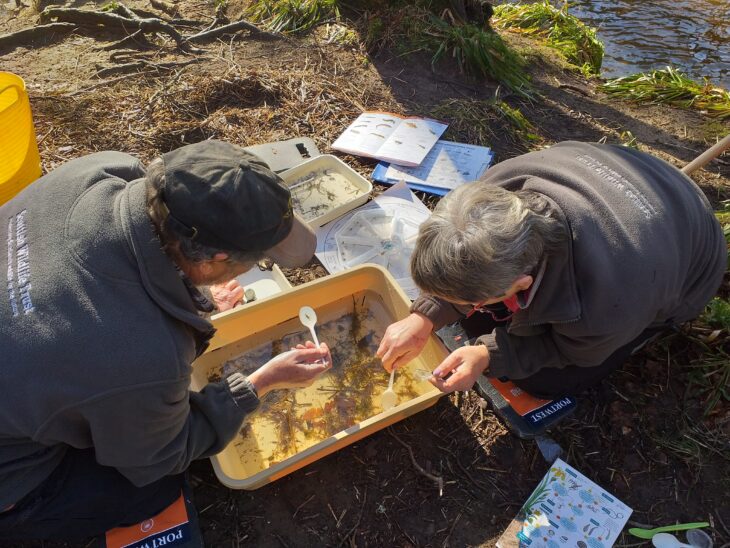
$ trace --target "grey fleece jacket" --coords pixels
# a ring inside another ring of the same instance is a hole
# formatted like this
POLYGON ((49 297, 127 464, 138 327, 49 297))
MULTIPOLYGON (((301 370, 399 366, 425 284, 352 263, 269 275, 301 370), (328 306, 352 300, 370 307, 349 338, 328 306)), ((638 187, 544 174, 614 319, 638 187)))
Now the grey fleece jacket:
POLYGON ((146 485, 166 475, 183 472, 193 460, 217 453, 235 436, 245 415, 259 403, 251 384, 239 377, 207 385, 199 394, 189 392, 191 363, 205 348, 214 331, 211 324, 199 315, 173 263, 164 253, 147 214, 144 169, 136 158, 117 152, 102 152, 71 161, 36 181, 17 197, 0 207, 0 234, 7 247, 0 261, 7 291, 0 303, 0 384, 3 396, 0 402, 0 509, 12 505, 48 477, 69 448, 94 448, 98 463, 115 468, 137 485, 146 485))
MULTIPOLYGON (((523 379, 543 368, 563 368, 570 365, 590 367, 601 364, 617 349, 631 342, 646 328, 684 322, 697 316, 719 288, 726 266, 727 249, 722 230, 701 190, 688 177, 660 159, 626 147, 565 141, 545 150, 510 159, 491 168, 478 184, 496 185, 511 190, 528 189, 545 195, 570 233, 570 240, 560 252, 548 257, 542 279, 531 288, 531 304, 516 312, 508 325, 478 339, 490 350, 489 376, 523 379)), ((421 295, 411 309, 429 316, 437 329, 462 317, 458 309, 432 296, 421 295)))

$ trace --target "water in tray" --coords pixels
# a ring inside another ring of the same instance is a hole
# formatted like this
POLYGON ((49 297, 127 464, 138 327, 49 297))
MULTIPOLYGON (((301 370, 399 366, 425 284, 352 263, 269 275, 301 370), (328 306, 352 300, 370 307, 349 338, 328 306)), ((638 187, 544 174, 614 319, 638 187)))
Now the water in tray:
MULTIPOLYGON (((234 442, 242 461, 260 460, 263 469, 290 457, 351 426, 382 412, 380 405, 380 396, 387 387, 389 375, 375 355, 385 329, 392 322, 379 296, 371 291, 362 291, 352 296, 345 305, 341 302, 316 309, 320 320, 317 326, 318 337, 330 347, 333 360, 333 368, 309 387, 297 390, 280 390, 269 393, 259 409, 246 420, 238 438, 234 442)), ((301 325, 298 318, 293 318, 276 327, 267 337, 274 342, 264 344, 226 361, 209 375, 210 381, 237 371, 249 374, 272 357, 310 339, 309 331, 301 325)), ((399 405, 432 389, 421 373, 426 368, 418 359, 396 373, 394 386, 399 405)))

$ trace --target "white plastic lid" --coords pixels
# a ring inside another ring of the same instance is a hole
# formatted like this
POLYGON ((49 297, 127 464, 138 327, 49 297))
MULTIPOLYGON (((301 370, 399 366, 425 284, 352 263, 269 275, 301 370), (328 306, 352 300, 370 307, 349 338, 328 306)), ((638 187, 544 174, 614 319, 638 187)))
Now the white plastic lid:
POLYGON ((419 225, 404 216, 375 208, 355 213, 335 234, 338 256, 345 269, 364 263, 374 263, 385 267, 402 284, 406 282, 410 283, 410 258, 415 246, 419 225))

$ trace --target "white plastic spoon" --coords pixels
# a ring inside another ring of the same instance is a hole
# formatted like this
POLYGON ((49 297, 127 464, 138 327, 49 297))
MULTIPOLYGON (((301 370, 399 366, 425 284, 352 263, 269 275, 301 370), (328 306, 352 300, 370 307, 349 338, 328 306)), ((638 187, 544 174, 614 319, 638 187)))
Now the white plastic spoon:
POLYGON ((699 529, 693 529, 686 532, 687 540, 693 547, 698 548, 713 548, 713 543, 712 538, 705 532, 699 529))
POLYGON ((388 388, 382 393, 381 398, 381 404, 384 411, 387 411, 393 408, 397 403, 397 396, 393 388, 393 383, 394 379, 395 369, 391 369, 391 373, 388 388))
POLYGON ((676 537, 668 533, 658 533, 652 537, 652 543, 654 547, 659 548, 692 548, 692 545, 683 543, 679 541, 676 537))
POLYGON ((299 314, 299 318, 302 324, 309 329, 312 336, 313 341, 318 349, 320 346, 315 330, 315 326, 317 321, 317 317, 314 309, 308 306, 304 306, 300 308, 299 314))

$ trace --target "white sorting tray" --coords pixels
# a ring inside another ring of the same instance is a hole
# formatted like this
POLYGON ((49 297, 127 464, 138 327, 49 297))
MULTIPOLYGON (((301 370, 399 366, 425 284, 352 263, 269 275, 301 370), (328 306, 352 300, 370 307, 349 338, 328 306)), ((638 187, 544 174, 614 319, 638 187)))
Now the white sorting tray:
POLYGON ((295 211, 306 220, 312 228, 317 228, 341 216, 347 212, 363 204, 368 200, 372 187, 371 183, 335 156, 329 155, 321 155, 279 174, 290 189, 295 211))
MULTIPOLYGON (((246 307, 254 304, 264 299, 278 294, 284 291, 292 288, 292 286, 278 266, 274 264, 272 270, 261 270, 256 266, 249 271, 235 278, 245 290, 249 289, 253 289, 256 295, 256 300, 234 307, 237 311, 241 306, 246 307)), ((228 311, 218 314, 212 315, 211 319, 215 319, 222 314, 228 313, 228 311)))

